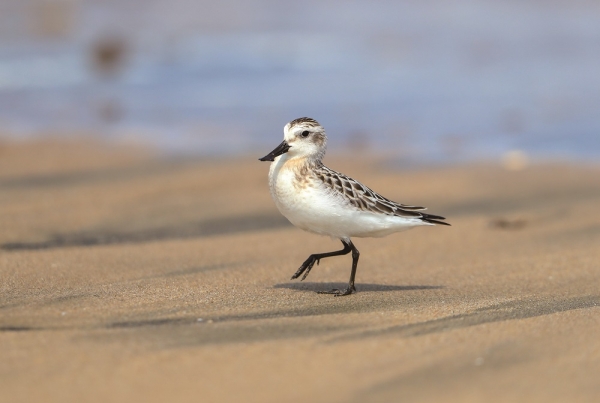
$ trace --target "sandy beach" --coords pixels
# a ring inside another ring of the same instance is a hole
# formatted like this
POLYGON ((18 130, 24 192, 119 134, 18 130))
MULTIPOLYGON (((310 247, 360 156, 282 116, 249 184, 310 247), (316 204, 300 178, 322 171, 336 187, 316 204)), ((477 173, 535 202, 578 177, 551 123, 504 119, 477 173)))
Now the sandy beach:
POLYGON ((429 207, 430 213, 444 215, 453 226, 420 228, 380 239, 354 239, 361 254, 355 295, 338 298, 314 292, 346 284, 352 263, 349 256, 324 259, 304 282, 288 280, 309 254, 339 249, 339 242, 300 231, 280 216, 270 197, 267 182, 268 164, 257 161, 258 155, 232 159, 167 159, 133 148, 116 149, 91 143, 0 143, 0 402, 421 402, 600 402, 600 166, 552 162, 535 164, 514 172, 492 162, 449 167, 405 168, 386 157, 327 157, 324 163, 363 182, 390 199, 429 207))

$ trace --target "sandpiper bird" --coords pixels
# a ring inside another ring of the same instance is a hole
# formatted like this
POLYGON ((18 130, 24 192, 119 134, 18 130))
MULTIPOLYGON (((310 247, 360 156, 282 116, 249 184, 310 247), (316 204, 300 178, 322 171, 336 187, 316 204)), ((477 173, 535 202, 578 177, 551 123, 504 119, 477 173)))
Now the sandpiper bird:
POLYGON ((421 225, 449 224, 442 221, 444 217, 423 213, 424 207, 411 206, 397 203, 382 196, 355 180, 328 168, 321 163, 326 151, 327 139, 324 128, 314 119, 303 117, 289 122, 284 128, 284 141, 259 161, 272 161, 269 173, 269 185, 271 194, 279 211, 294 225, 307 231, 340 239, 344 246, 342 250, 310 255, 291 278, 295 279, 302 275, 301 281, 305 279, 316 262, 319 265, 320 259, 352 253, 352 267, 348 287, 344 290, 336 289, 318 292, 338 296, 348 295, 356 291, 354 283, 360 253, 351 241, 351 237, 380 237, 421 225))

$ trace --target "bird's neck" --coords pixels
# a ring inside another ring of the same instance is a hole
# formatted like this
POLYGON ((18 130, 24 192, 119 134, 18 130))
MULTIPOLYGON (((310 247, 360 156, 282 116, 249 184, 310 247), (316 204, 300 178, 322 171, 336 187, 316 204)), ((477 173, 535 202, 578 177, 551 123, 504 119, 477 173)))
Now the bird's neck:
POLYGON ((281 156, 280 161, 275 161, 273 164, 279 165, 281 168, 290 169, 312 169, 317 168, 323 165, 320 158, 314 156, 290 157, 286 154, 281 156))
POLYGON ((305 176, 310 172, 317 169, 323 165, 320 159, 308 157, 290 157, 284 154, 271 163, 269 177, 271 186, 275 186, 282 174, 286 178, 291 178, 300 179, 305 176))

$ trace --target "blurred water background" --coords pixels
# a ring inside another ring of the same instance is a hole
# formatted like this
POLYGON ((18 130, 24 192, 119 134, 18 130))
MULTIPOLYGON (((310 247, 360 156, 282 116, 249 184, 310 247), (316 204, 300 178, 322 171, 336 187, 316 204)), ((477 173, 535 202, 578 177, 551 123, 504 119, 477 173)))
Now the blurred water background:
POLYGON ((264 154, 280 142, 283 124, 294 118, 311 115, 324 125, 330 137, 330 149, 383 151, 406 161, 436 163, 498 158, 515 149, 531 157, 593 161, 600 157, 600 0, 518 0, 322 1, 84 0, 0 0, 0 138, 25 139, 56 136, 101 138, 113 142, 136 141, 158 147, 168 153, 203 155, 251 153, 264 154))

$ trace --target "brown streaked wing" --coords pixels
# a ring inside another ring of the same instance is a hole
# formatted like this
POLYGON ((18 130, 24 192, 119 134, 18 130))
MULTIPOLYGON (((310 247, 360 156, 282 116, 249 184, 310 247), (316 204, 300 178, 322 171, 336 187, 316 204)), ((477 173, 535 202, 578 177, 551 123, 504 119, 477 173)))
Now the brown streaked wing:
POLYGON ((421 217, 424 215, 417 211, 426 209, 423 207, 406 205, 395 202, 384 197, 357 181, 338 172, 332 170, 321 164, 315 171, 318 178, 333 191, 337 192, 345 198, 350 204, 363 211, 369 211, 377 213, 405 217, 421 217))

